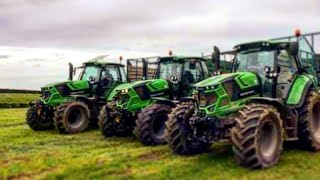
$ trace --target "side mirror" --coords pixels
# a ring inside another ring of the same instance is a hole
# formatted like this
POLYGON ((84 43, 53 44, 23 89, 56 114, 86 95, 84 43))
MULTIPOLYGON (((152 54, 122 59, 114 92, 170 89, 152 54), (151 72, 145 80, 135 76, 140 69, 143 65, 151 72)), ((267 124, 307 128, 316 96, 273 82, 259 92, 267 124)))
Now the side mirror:
POLYGON ((218 72, 220 69, 220 51, 218 47, 216 46, 214 46, 213 50, 214 48, 214 50, 212 54, 212 59, 211 57, 213 64, 214 62, 215 67, 215 71, 218 72))
POLYGON ((69 62, 69 80, 72 81, 73 79, 73 73, 75 72, 73 66, 73 64, 69 62))
POLYGON ((77 70, 76 66, 73 70, 73 76, 76 75, 76 70, 77 70))
POLYGON ((293 42, 292 44, 291 42, 289 49, 291 53, 293 56, 297 56, 299 52, 299 43, 297 42, 293 42))
POLYGON ((148 71, 147 73, 148 69, 148 66, 147 68, 148 64, 146 59, 144 59, 142 60, 143 66, 143 80, 146 80, 147 78, 147 77, 148 71))

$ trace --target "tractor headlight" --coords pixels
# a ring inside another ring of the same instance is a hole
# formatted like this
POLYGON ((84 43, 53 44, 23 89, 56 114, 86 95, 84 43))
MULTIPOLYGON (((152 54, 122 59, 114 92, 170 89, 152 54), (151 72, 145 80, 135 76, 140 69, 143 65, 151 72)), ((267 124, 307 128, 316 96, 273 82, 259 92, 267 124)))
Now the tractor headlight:
POLYGON ((122 88, 121 93, 126 94, 129 92, 129 89, 123 89, 122 88))

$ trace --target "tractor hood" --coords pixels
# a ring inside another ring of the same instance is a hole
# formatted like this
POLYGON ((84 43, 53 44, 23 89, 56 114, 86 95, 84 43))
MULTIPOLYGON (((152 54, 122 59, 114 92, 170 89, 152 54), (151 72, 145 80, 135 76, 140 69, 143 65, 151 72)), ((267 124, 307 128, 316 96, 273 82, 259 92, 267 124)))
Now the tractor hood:
POLYGON ((254 96, 258 96, 261 92, 261 87, 259 78, 257 74, 249 72, 236 72, 238 73, 225 74, 212 77, 198 83, 194 86, 195 88, 193 93, 199 105, 199 110, 205 112, 205 114, 209 114, 210 116, 214 116, 221 117, 229 113, 237 110, 231 108, 233 104, 238 104, 241 108, 240 104, 244 102, 249 98, 254 96))
POLYGON ((257 85, 258 83, 257 75, 253 73, 249 72, 238 72, 236 73, 232 73, 219 75, 217 76, 211 77, 200 82, 194 85, 195 88, 202 88, 210 86, 215 86, 220 84, 226 81, 231 80, 236 80, 240 86, 240 87, 244 87, 244 88, 249 85, 257 85))
MULTIPOLYGON (((130 83, 127 83, 119 85, 119 86, 115 89, 119 91, 120 90, 128 89, 132 88, 146 84, 155 83, 157 84, 162 83, 167 84, 167 81, 163 79, 154 79, 150 80, 142 80, 130 83)), ((168 88, 168 86, 167 86, 163 88, 168 88)))
POLYGON ((87 81, 81 80, 78 80, 74 81, 69 81, 57 82, 48 84, 43 87, 45 89, 55 86, 66 85, 73 90, 85 89, 89 88, 89 82, 87 81))
POLYGON ((68 99, 72 95, 83 95, 87 96, 90 95, 90 85, 88 81, 78 80, 76 81, 68 81, 52 83, 48 84, 41 88, 41 99, 42 99, 44 103, 55 106, 55 105, 59 104, 63 101, 68 99))

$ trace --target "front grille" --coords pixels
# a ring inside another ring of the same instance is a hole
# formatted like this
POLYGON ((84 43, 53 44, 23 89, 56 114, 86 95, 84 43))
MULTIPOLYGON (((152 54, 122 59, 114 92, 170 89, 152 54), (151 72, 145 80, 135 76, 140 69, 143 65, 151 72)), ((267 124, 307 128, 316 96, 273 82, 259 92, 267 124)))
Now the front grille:
POLYGON ((121 104, 119 105, 127 103, 130 99, 130 96, 127 94, 118 94, 117 98, 118 104, 121 104))
POLYGON ((41 92, 41 96, 43 100, 46 100, 50 98, 51 94, 51 92, 46 90, 42 90, 41 92))
POLYGON ((196 99, 200 107, 205 107, 209 105, 211 105, 215 103, 217 99, 217 97, 214 92, 207 93, 201 92, 196 95, 196 99))

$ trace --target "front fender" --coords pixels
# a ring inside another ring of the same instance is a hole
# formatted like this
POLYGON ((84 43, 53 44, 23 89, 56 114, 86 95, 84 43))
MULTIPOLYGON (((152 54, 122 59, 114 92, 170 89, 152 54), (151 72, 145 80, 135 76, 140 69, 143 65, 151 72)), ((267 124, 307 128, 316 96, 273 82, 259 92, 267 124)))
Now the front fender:
POLYGON ((176 107, 176 106, 179 102, 180 101, 175 101, 164 98, 158 97, 154 97, 150 99, 155 103, 162 104, 164 104, 170 106, 172 108, 176 107))
POLYGON ((313 84, 312 80, 308 77, 305 75, 301 75, 294 80, 290 88, 286 102, 287 105, 292 106, 301 107, 304 102, 305 98, 306 95, 308 91, 313 84))

